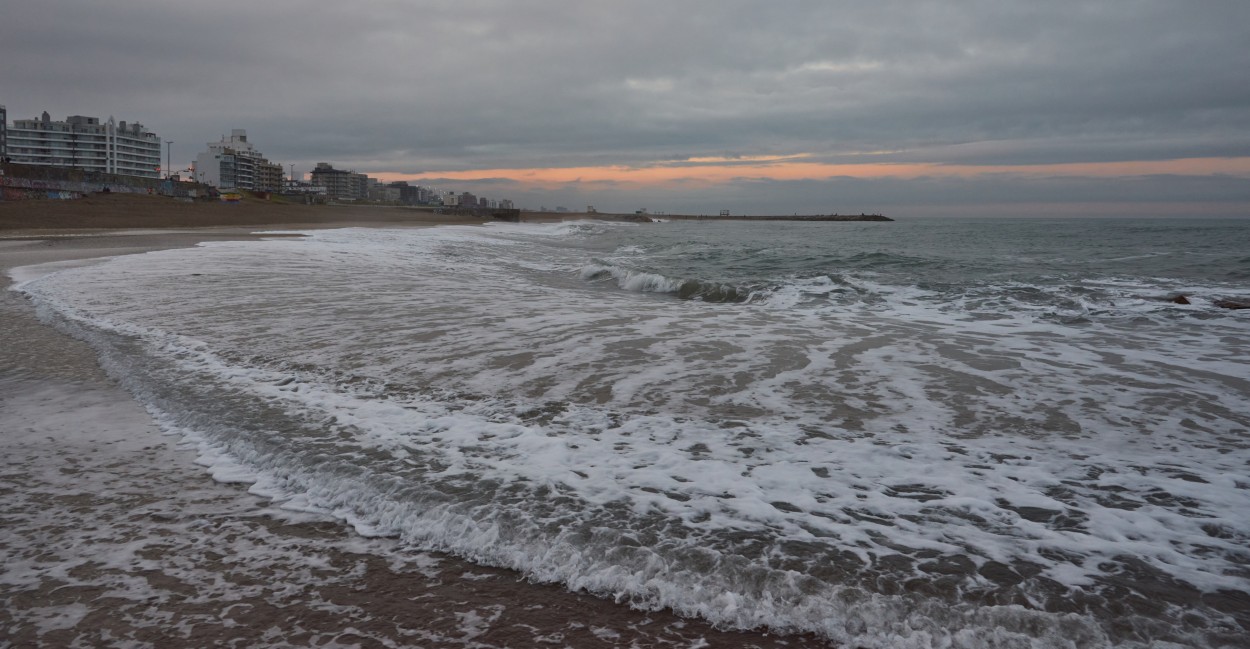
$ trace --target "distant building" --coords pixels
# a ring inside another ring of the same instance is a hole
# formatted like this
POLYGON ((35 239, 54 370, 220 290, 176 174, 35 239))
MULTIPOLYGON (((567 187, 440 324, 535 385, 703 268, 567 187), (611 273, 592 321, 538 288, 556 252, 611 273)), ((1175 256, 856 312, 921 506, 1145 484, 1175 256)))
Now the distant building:
POLYGON ((369 200, 389 203, 400 203, 403 195, 402 188, 394 183, 384 184, 380 181, 368 176, 368 196, 369 200))
POLYGON ((328 163, 319 162, 309 175, 312 184, 326 188, 326 195, 331 198, 346 200, 360 200, 367 197, 368 185, 368 176, 351 171, 336 169, 328 163))
POLYGON ((281 164, 270 162, 248 141, 245 129, 233 129, 231 135, 216 142, 207 144, 208 149, 197 156, 195 164, 195 180, 225 190, 237 189, 267 192, 280 192, 284 186, 284 174, 281 164))
MULTIPOLYGON (((73 168, 131 176, 158 178, 161 174, 161 139, 139 123, 115 122, 111 116, 107 122, 102 122, 99 118, 76 115, 61 121, 53 121, 45 110, 40 118, 14 121, 4 134, 4 156, 14 163, 73 168)), ((7 125, 7 114, 3 121, 7 125)))
POLYGON ((0 105, 0 161, 6 161, 7 157, 7 111, 4 105, 0 105))
POLYGON ((255 188, 257 191, 276 192, 282 192, 285 186, 285 175, 282 165, 278 163, 274 163, 262 158, 256 165, 255 176, 255 188))
POLYGON ((288 179, 284 182, 284 192, 290 194, 311 194, 324 196, 326 193, 326 187, 315 185, 309 182, 306 182, 292 178, 288 179))
POLYGON ((398 202, 408 205, 416 205, 421 204, 421 187, 417 186, 411 185, 405 181, 393 181, 386 186, 398 192, 398 202))

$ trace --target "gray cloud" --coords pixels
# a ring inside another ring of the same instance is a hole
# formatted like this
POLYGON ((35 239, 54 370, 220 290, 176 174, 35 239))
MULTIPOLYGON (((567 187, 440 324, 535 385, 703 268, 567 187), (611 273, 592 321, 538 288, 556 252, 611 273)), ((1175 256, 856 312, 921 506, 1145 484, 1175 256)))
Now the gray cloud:
MULTIPOLYGON (((7 104, 11 119, 39 113, 109 115, 144 123, 175 144, 175 163, 234 128, 247 128, 253 142, 271 158, 306 169, 320 159, 371 173, 410 173, 534 166, 630 165, 701 156, 811 153, 823 161, 876 161, 1006 165, 1250 155, 1250 49, 1244 45, 1250 5, 1243 0, 1044 3, 1011 1, 861 3, 857 2, 721 0, 603 2, 401 1, 358 3, 260 2, 172 3, 155 0, 120 0, 104 3, 43 0, 7 11, 1 26, 0 102, 7 104)), ((944 178, 889 187, 919 201, 977 200, 984 187, 944 178)), ((715 206, 720 199, 690 191, 654 197, 677 204, 715 206)), ((1125 200, 1133 199, 1132 182, 1092 181, 1125 200)), ((1152 183, 1188 197, 1186 180, 1165 177, 1152 183)), ((536 199, 568 195, 516 187, 536 199)), ((834 180, 817 184, 836 194, 845 184, 834 180)), ((895 194, 869 194, 863 200, 887 201, 895 194)), ((1071 181, 1050 179, 1055 195, 1071 181)))

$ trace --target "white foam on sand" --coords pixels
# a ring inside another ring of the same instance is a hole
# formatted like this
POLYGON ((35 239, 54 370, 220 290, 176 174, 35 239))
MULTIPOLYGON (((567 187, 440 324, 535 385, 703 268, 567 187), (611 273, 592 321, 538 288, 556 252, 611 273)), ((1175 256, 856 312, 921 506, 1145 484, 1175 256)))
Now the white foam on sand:
MULTIPOLYGON (((101 603, 136 616, 130 623, 144 627, 143 608, 187 594, 175 584, 195 584, 193 602, 226 602, 245 599, 259 592, 219 581, 224 572, 210 569, 204 556, 213 546, 204 532, 230 524, 231 508, 239 495, 204 482, 196 473, 178 470, 190 458, 176 449, 173 438, 161 436, 150 416, 114 388, 48 383, 7 383, 2 397, 5 431, 2 441, 7 499, 3 539, 6 557, 0 579, 6 593, 29 593, 22 605, 10 605, 11 634, 23 629, 41 644, 71 644, 66 638, 98 636, 102 629, 74 629, 90 614, 98 618, 101 603), (138 611, 129 607, 146 602, 138 611)), ((236 551, 256 550, 239 562, 261 570, 279 557, 262 550, 254 534, 251 543, 234 545, 236 551)), ((188 612, 185 623, 210 619, 207 612, 188 612)), ((164 625, 170 620, 162 617, 146 620, 147 625, 164 625)))
MULTIPOLYGON (((432 646, 498 647, 528 643, 511 618, 500 617, 515 602, 473 598, 473 591, 490 591, 491 583, 515 584, 513 575, 481 574, 474 589, 455 589, 464 564, 405 548, 392 539, 371 539, 343 533, 324 516, 309 516, 267 506, 241 491, 213 483, 189 463, 197 450, 160 431, 142 407, 112 386, 0 380, 0 486, 6 494, 0 543, 5 559, 0 569, 0 599, 4 604, 2 642, 20 646, 167 646, 212 643, 282 647, 428 644, 432 646)), ((674 634, 663 632, 649 636, 658 642, 674 634)))
POLYGON ((58 261, 9 268, 7 272, 12 283, 9 288, 13 290, 20 290, 24 284, 58 271, 94 265, 105 262, 110 257, 93 257, 95 258, 58 261))

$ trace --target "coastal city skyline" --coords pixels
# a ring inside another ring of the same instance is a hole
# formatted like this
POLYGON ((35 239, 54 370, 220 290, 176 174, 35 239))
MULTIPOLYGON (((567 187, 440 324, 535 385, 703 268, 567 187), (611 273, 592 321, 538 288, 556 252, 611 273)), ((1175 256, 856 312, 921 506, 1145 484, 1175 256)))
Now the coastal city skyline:
POLYGON ((1082 3, 1074 8, 1001 3, 953 8, 918 2, 879 8, 821 3, 634 3, 622 8, 547 1, 536 6, 397 2, 361 8, 274 3, 203 8, 124 1, 95 9, 53 0, 25 9, 22 24, 7 20, 0 30, 8 59, 30 63, 0 69, 9 120, 76 115, 137 119, 168 142, 171 169, 186 169, 208 144, 244 127, 288 173, 308 174, 319 161, 379 178, 514 199, 519 206, 596 205, 605 210, 800 212, 879 211, 894 214, 1245 215, 1250 198, 1250 94, 1240 76, 1250 60, 1242 39, 1250 11, 1244 3, 1082 3))
POLYGON ((137 180, 168 180, 206 185, 223 193, 252 192, 315 196, 320 201, 371 201, 377 203, 498 210, 515 208, 511 199, 497 199, 425 185, 414 185, 402 180, 386 182, 352 170, 336 168, 328 162, 318 162, 310 172, 296 176, 293 163, 287 167, 269 159, 248 140, 246 129, 232 129, 230 135, 208 143, 186 168, 170 167, 173 141, 163 141, 159 135, 136 122, 75 114, 58 121, 46 111, 33 119, 17 119, 9 126, 6 106, 0 103, 0 162, 25 166, 62 168, 137 180), (162 143, 165 151, 165 164, 161 163, 162 143))

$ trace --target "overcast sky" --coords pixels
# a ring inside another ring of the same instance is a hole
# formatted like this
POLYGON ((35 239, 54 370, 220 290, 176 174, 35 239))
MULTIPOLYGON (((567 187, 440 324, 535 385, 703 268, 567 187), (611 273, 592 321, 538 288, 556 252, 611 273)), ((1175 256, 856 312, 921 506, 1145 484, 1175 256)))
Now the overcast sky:
POLYGON ((1137 0, 1070 2, 999 0, 866 2, 821 0, 486 0, 331 2, 284 0, 173 2, 169 0, 0 0, 0 99, 12 119, 79 114, 141 122, 173 144, 173 168, 184 168, 206 144, 239 127, 266 157, 305 172, 319 160, 387 179, 404 179, 540 207, 595 205, 613 211, 882 212, 892 215, 1054 213, 1250 214, 1250 0, 1137 0))

